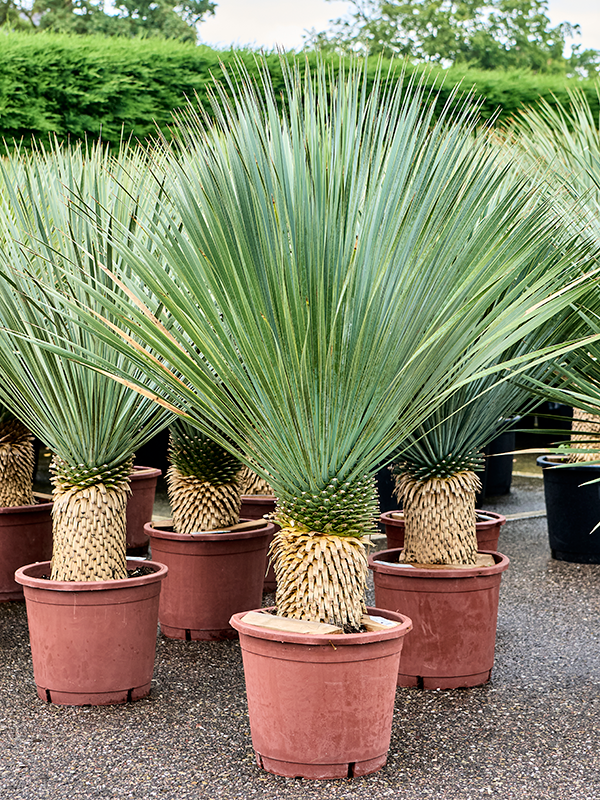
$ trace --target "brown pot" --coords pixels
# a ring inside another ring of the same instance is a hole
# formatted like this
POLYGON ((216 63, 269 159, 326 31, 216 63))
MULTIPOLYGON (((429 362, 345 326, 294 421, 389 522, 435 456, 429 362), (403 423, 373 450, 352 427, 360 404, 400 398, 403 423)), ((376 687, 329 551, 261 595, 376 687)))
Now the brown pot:
POLYGON ((162 474, 160 470, 149 467, 139 466, 134 466, 130 478, 131 494, 128 499, 126 513, 127 532, 126 533, 127 551, 128 555, 145 555, 148 550, 149 538, 144 529, 144 525, 152 520, 157 480, 162 474))
POLYGON ((172 520, 154 526, 147 524, 144 528, 150 537, 152 556, 169 567, 160 600, 159 617, 162 634, 169 638, 192 640, 216 640, 234 638, 238 635, 228 622, 233 613, 254 609, 261 605, 267 544, 273 533, 273 523, 239 532, 219 533, 203 533, 188 535, 174 533, 172 520))
MULTIPOLYGON (((150 690, 155 654, 159 593, 168 569, 164 565, 148 561, 142 564, 154 570, 152 574, 120 580, 83 582, 50 580, 41 576, 50 575, 50 561, 21 567, 16 573, 16 580, 24 586, 35 682, 40 699, 62 705, 102 705, 122 703, 148 696, 150 690)), ((130 561, 127 567, 134 569, 140 566, 140 562, 130 561)))
MULTIPOLYGON (((274 496, 262 495, 243 495, 240 513, 240 518, 255 519, 261 519, 268 515, 274 513, 276 506, 276 499, 274 496)), ((267 545, 267 556, 265 568, 265 575, 263 587, 263 592, 267 593, 276 591, 277 585, 276 578, 273 566, 268 557, 268 549, 272 541, 274 535, 280 530, 280 526, 274 523, 273 528, 273 533, 270 538, 267 545)))
POLYGON ((416 568, 398 565, 400 550, 394 549, 372 554, 369 558, 369 567, 373 572, 376 606, 409 615, 413 621, 414 629, 405 646, 398 676, 398 686, 417 686, 427 689, 445 689, 478 686, 490 680, 493 665, 501 573, 509 566, 509 558, 499 553, 491 553, 496 561, 495 566, 460 568, 416 568))
MULTIPOLYGON (((502 515, 494 512, 480 510, 476 510, 477 521, 476 530, 478 550, 483 551, 488 550, 497 551, 501 526, 505 524, 507 518, 502 515)), ((404 534, 405 526, 402 510, 385 512, 380 517, 380 522, 384 525, 387 538, 387 548, 392 549, 404 548, 404 534)))
POLYGON ((33 493, 37 503, 32 505, 4 508, 0 508, 0 602, 23 600, 24 595, 22 587, 15 581, 15 570, 33 562, 49 560, 52 555, 52 503, 49 495, 40 495, 33 493))
POLYGON ((368 613, 403 623, 388 630, 369 633, 331 635, 297 634, 260 628, 243 622, 244 614, 235 614, 230 622, 239 632, 243 658, 252 740, 258 766, 278 775, 316 779, 345 778, 366 775, 379 769, 385 764, 389 747, 399 659, 405 635, 411 628, 411 620, 401 615, 377 609, 368 609, 368 613))

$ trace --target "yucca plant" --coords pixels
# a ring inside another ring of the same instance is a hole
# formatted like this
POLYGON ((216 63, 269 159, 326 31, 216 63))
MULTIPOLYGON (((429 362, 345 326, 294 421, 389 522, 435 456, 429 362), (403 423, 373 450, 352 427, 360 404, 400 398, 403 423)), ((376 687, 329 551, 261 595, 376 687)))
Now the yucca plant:
MULTIPOLYGON (((126 577, 125 511, 129 492, 129 477, 136 448, 166 424, 171 416, 148 397, 112 380, 109 374, 93 371, 31 341, 60 342, 65 349, 86 348, 113 365, 116 371, 131 371, 132 380, 146 383, 144 376, 91 333, 74 324, 59 294, 49 301, 45 289, 54 288, 90 306, 94 301, 89 291, 100 292, 107 280, 101 267, 113 265, 113 255, 100 234, 109 220, 120 223, 117 236, 135 232, 136 217, 148 196, 143 179, 144 172, 134 165, 135 156, 114 159, 100 146, 88 148, 40 150, 29 156, 17 154, 2 164, 0 179, 0 373, 0 400, 53 451, 52 470, 54 488, 52 580, 93 581, 126 577), (90 214, 85 217, 73 212, 72 201, 86 202, 90 214), (78 282, 68 279, 73 272, 78 274, 78 282)), ((114 322, 126 326, 126 317, 114 322)))
POLYGON ((13 507, 31 505, 35 502, 33 494, 33 474, 35 463, 34 438, 24 425, 4 406, 0 404, 0 507, 13 507))
MULTIPOLYGON (((600 248, 600 119, 595 119, 587 97, 583 92, 575 90, 569 93, 569 103, 551 105, 543 101, 537 109, 524 112, 507 133, 521 151, 526 166, 535 165, 553 185, 562 201, 564 213, 569 214, 572 207, 571 199, 576 198, 578 208, 586 211, 586 230, 600 248)), ((573 354, 560 368, 566 395, 559 390, 551 395, 560 401, 575 405, 570 443, 562 446, 569 461, 598 461, 598 435, 600 431, 600 416, 596 411, 600 397, 596 384, 598 376, 596 362, 597 348, 594 344, 590 349, 573 354)), ((583 302, 589 313, 580 316, 580 334, 598 329, 598 291, 593 287, 583 302)))
POLYGON ((168 493, 173 517, 174 529, 177 533, 188 534, 200 531, 208 531, 233 525, 238 523, 241 504, 240 461, 212 439, 180 419, 171 426, 169 452, 171 464, 167 473, 168 493))
MULTIPOLYGON (((476 514, 476 496, 482 487, 478 474, 484 467, 484 449, 489 442, 510 427, 515 415, 526 412, 538 402, 522 376, 512 380, 509 372, 505 381, 498 383, 498 375, 489 375, 464 386, 455 393, 403 443, 393 468, 396 482, 396 494, 403 506, 405 530, 405 546, 400 560, 422 564, 461 565, 475 564, 477 559, 476 514)), ((560 332, 551 324, 538 331, 538 336, 527 338, 518 348, 506 356, 540 347, 551 339, 560 342, 560 332)), ((532 376, 539 381, 556 381, 556 372, 542 365, 532 370, 532 376)))
POLYGON ((165 303, 159 314, 136 286, 128 299, 120 292, 94 291, 89 300, 106 307, 108 324, 78 302, 83 329, 130 358, 130 367, 81 348, 81 358, 144 390, 147 378, 155 382, 162 400, 268 480, 277 497, 281 530, 274 543, 278 612, 292 617, 335 622, 352 631, 360 625, 364 607, 366 535, 374 529, 377 507, 373 476, 377 468, 462 385, 489 372, 519 368, 557 352, 558 347, 517 355, 503 366, 499 357, 575 300, 586 281, 566 286, 575 269, 587 268, 592 246, 565 235, 549 203, 535 203, 535 190, 509 167, 484 136, 476 136, 477 112, 471 103, 454 100, 433 120, 434 101, 421 87, 379 77, 370 91, 360 62, 333 77, 321 66, 314 73, 283 65, 287 83, 280 109, 265 67, 259 87, 241 70, 225 90, 216 85, 213 122, 190 109, 178 118, 179 144, 161 146, 166 165, 165 198, 157 197, 155 212, 124 245, 117 221, 106 232, 122 261, 112 269, 127 268, 165 303), (120 316, 134 336, 113 329, 120 316))

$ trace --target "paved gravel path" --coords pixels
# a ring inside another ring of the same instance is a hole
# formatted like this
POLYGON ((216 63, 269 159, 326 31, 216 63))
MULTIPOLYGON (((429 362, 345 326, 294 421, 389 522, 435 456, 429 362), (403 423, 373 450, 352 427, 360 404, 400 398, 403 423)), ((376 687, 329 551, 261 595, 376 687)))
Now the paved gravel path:
MULTIPOLYGON (((475 800, 489 796, 510 800, 600 800, 600 566, 574 565, 551 560, 543 516, 509 521, 501 533, 500 548, 512 560, 502 582, 495 668, 491 684, 477 689, 428 692, 398 689, 388 764, 380 773, 364 778, 334 782, 279 778, 260 771, 254 764, 246 709, 242 666, 238 643, 187 643, 158 639, 154 688, 149 699, 123 706, 96 708, 69 708, 48 705, 37 699, 33 683, 24 604, 0 604, 0 799, 5 800, 69 800, 76 798, 119 798, 181 800, 212 798, 317 798, 475 800)), ((514 514, 544 508, 540 481, 517 478, 511 496, 486 508, 514 514)))

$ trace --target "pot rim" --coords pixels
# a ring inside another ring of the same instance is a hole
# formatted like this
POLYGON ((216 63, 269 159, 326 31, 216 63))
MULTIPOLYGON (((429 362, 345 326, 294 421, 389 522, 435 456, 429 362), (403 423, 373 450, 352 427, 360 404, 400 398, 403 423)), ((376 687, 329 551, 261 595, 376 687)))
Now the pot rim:
POLYGON ((19 568, 15 573, 15 579, 17 583, 31 588, 51 591, 70 592, 97 591, 123 589, 144 585, 161 581, 167 576, 168 569, 166 565, 153 561, 141 561, 134 559, 127 559, 128 568, 133 568, 141 565, 153 567, 155 572, 147 575, 101 581, 54 581, 29 573, 34 572, 45 574, 50 572, 51 561, 36 562, 19 568))
POLYGON ((134 465, 131 472, 129 476, 130 481, 137 479, 159 477, 162 475, 162 471, 157 468, 142 466, 134 465))
MULTIPOLYGON (((275 524, 270 522, 266 525, 261 525, 254 528, 247 529, 237 532, 182 534, 154 527, 152 522, 144 524, 144 530, 146 534, 153 538, 173 541, 194 543, 195 542, 228 541, 233 541, 253 538, 264 535, 272 535, 275 531, 275 524)), ((167 527, 172 526, 172 520, 167 520, 161 523, 167 527)), ((253 521, 260 523, 264 520, 250 520, 243 519, 239 521, 253 521)))
POLYGON ((557 454, 547 454, 538 457, 536 461, 537 465, 542 467, 542 471, 553 469, 557 469, 560 467, 561 471, 565 469, 574 470, 578 469, 592 472, 596 472, 600 470, 600 464, 593 464, 586 462, 566 462, 565 457, 557 454))
MULTIPOLYGON (((413 624, 410 618, 402 614, 385 609, 373 607, 367 607, 367 614, 379 616, 403 623, 388 630, 349 634, 301 634, 258 627, 241 621, 248 611, 240 612, 233 615, 230 620, 230 625, 240 633, 254 638, 285 643, 313 646, 318 645, 345 646, 366 644, 399 638, 412 630, 413 624)), ((274 607, 254 609, 259 612, 276 608, 274 607)))
MULTIPOLYGON (((50 510, 53 504, 53 500, 46 500, 45 498, 37 501, 33 504, 21 506, 0 507, 0 515, 13 513, 20 514, 24 514, 28 512, 33 512, 50 510)), ((34 492, 34 498, 41 493, 34 492)))
POLYGON ((404 548, 394 548, 371 554, 368 558, 368 567, 374 572, 385 574, 401 575, 410 578, 432 578, 447 579, 470 578, 482 575, 487 576, 503 572, 508 568, 510 561, 508 557, 497 551, 485 550, 478 550, 479 553, 492 555, 497 563, 493 566, 479 566, 460 568, 453 567, 432 569, 400 567, 397 562, 382 562, 382 556, 401 553, 404 548))
MULTIPOLYGON (((506 523, 506 517, 498 512, 488 511, 484 509, 476 509, 475 513, 492 517, 492 519, 478 521, 476 525, 479 530, 483 528, 492 527, 498 524, 503 525, 506 523)), ((391 516, 393 514, 403 513, 401 509, 384 512, 380 515, 380 522, 392 526, 405 524, 403 519, 398 519, 391 516)))

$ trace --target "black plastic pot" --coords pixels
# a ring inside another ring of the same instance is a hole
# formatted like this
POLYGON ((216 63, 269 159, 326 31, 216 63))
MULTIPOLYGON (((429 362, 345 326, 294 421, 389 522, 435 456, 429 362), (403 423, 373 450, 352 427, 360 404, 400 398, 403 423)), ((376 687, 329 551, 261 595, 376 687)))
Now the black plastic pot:
POLYGON ((550 456, 543 456, 537 459, 537 464, 543 468, 544 487, 550 548, 554 559, 576 563, 600 563, 600 527, 594 530, 600 521, 600 483, 585 485, 588 481, 600 478, 600 466, 580 464, 557 468, 558 458, 550 456))

